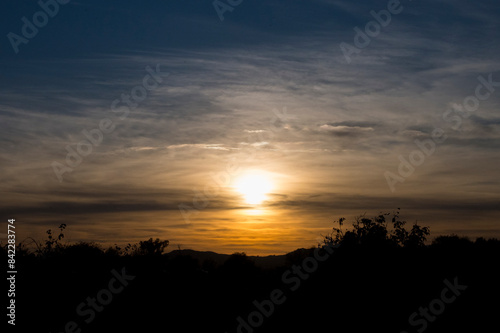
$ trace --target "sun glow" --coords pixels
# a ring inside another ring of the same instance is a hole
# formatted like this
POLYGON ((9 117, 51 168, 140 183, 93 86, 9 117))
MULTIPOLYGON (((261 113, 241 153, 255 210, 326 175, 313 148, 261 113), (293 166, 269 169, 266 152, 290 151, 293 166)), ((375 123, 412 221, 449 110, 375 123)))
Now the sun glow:
POLYGON ((246 203, 249 204, 256 205, 260 204, 268 198, 267 194, 272 190, 273 186, 272 182, 269 177, 262 173, 252 172, 254 173, 249 173, 242 176, 236 180, 234 185, 235 189, 243 195, 246 203))

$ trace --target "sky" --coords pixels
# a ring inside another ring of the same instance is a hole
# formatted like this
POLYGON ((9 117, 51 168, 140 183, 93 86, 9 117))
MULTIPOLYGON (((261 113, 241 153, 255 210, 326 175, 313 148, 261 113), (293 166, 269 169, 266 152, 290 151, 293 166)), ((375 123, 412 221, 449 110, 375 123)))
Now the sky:
POLYGON ((204 0, 174 1, 23 1, 5 0, 0 6, 0 128, 0 215, 3 219, 16 218, 18 240, 28 237, 43 239, 47 229, 56 230, 60 223, 67 223, 66 238, 70 242, 91 241, 106 245, 131 243, 150 238, 169 239, 171 249, 182 248, 223 253, 244 252, 251 255, 280 254, 317 244, 341 216, 351 222, 362 213, 369 217, 399 209, 410 227, 415 222, 431 228, 431 237, 446 233, 474 237, 500 237, 500 113, 500 3, 496 1, 346 1, 328 0, 208 1, 204 0), (261 201, 250 204, 236 185, 250 175, 250 183, 265 192, 261 201))

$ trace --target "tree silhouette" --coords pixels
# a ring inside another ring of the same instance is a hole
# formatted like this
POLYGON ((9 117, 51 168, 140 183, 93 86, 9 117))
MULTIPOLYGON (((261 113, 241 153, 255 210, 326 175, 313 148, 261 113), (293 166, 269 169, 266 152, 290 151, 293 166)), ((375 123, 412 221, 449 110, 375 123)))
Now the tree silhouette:
POLYGON ((393 228, 389 231, 386 216, 391 215, 390 213, 381 214, 373 218, 366 218, 364 214, 356 218, 355 223, 353 223, 353 229, 344 232, 343 227, 345 219, 343 217, 338 220, 339 227, 333 227, 331 233, 324 237, 324 244, 340 244, 353 246, 357 245, 370 246, 393 246, 413 248, 424 246, 427 237, 430 233, 429 227, 422 227, 415 223, 409 231, 405 228, 406 221, 400 220, 400 208, 392 214, 391 220, 393 228))
MULTIPOLYGON (((225 259, 214 261, 203 252, 193 251, 162 255, 169 244, 166 240, 152 238, 121 248, 116 245, 105 250, 97 243, 79 242, 75 244, 63 242, 65 225, 61 225, 59 234, 47 231, 47 238, 36 242, 37 248, 31 253, 24 249, 16 253, 16 261, 23 270, 22 285, 16 292, 20 312, 30 314, 30 320, 18 321, 22 331, 62 331, 68 320, 76 319, 83 330, 94 332, 156 330, 159 325, 183 326, 188 332, 249 332, 236 318, 256 323, 258 311, 266 318, 256 332, 293 332, 326 331, 332 329, 331 315, 335 313, 335 330, 339 332, 360 332, 375 328, 387 332, 417 332, 409 326, 408 317, 440 296, 445 278, 452 282, 458 276, 458 283, 469 286, 451 307, 446 304, 446 314, 428 325, 426 332, 462 331, 465 326, 471 331, 489 331, 486 326, 494 324, 497 308, 490 305, 490 299, 500 297, 499 276, 496 264, 500 255, 500 242, 495 239, 478 238, 474 241, 455 235, 439 236, 428 246, 424 246, 430 230, 417 224, 408 226, 400 217, 399 209, 393 213, 379 214, 372 218, 358 216, 347 229, 344 217, 334 222, 332 232, 323 239, 325 243, 342 245, 328 256, 327 249, 303 248, 290 252, 283 258, 286 263, 263 268, 255 257, 239 252, 228 255, 215 254, 225 259), (120 282, 114 278, 126 268, 127 275, 137 276, 108 304, 100 303, 104 310, 88 325, 82 320, 88 317, 75 317, 75 308, 88 299, 106 300, 104 289, 119 288, 120 282), (274 305, 273 314, 268 317, 264 314, 272 312, 270 292, 282 291, 287 303, 274 305), (43 300, 43 307, 31 300, 43 300), (50 321, 44 320, 52 315, 55 319, 50 321), (291 288, 300 285, 296 292, 291 288)), ((8 247, 0 247, 0 253, 6 259, 8 247)))
POLYGON ((158 237, 154 241, 151 237, 149 240, 145 241, 140 241, 138 246, 135 249, 135 250, 134 254, 138 255, 157 256, 161 255, 169 244, 168 240, 161 241, 158 237))

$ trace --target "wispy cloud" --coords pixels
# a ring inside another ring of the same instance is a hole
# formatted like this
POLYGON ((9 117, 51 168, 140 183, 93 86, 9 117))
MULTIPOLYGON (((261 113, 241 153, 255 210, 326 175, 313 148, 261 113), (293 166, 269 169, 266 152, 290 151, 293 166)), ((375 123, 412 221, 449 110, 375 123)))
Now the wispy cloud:
MULTIPOLYGON (((210 179, 210 174, 225 169, 228 161, 239 161, 243 168, 262 168, 282 177, 268 206, 280 210, 279 219, 301 226, 293 212, 302 206, 301 216, 324 218, 346 209, 405 206, 415 211, 428 209, 424 219, 437 225, 447 210, 468 210, 467 217, 488 209, 479 226, 459 222, 464 229, 485 229, 487 218, 498 219, 498 212, 493 206, 494 186, 500 181, 496 167, 498 163, 500 91, 481 104, 481 108, 454 131, 441 115, 454 108, 474 89, 477 75, 494 73, 495 80, 500 81, 498 5, 487 1, 423 1, 407 3, 405 11, 347 67, 337 44, 354 36, 353 28, 369 19, 374 3, 316 0, 307 2, 284 2, 248 3, 221 24, 209 2, 198 1, 195 7, 165 3, 154 5, 134 2, 120 8, 121 17, 114 14, 115 7, 91 1, 84 8, 99 17, 90 19, 79 6, 67 7, 82 16, 74 26, 54 19, 52 34, 47 27, 16 59, 6 54, 1 64, 0 101, 0 165, 6 215, 43 216, 43 224, 77 214, 80 220, 89 222, 91 213, 114 221, 147 214, 149 224, 160 231, 169 228, 177 242, 187 242, 188 233, 176 233, 183 219, 171 208, 192 197, 193 188, 199 188, 210 179), (65 146, 83 139, 81 130, 94 128, 104 116, 115 116, 110 110, 110 103, 141 81, 146 64, 162 63, 162 70, 172 75, 123 121, 63 184, 58 184, 49 163, 65 159, 65 146), (382 172, 398 164, 397 156, 414 150, 413 139, 428 137, 435 127, 445 128, 449 137, 436 153, 405 184, 405 188, 395 196, 388 192, 382 172), (293 118, 273 122, 273 110, 285 107, 293 118), (106 18, 117 24, 105 34, 97 23, 106 18), (158 226, 153 214, 164 224, 158 226), (62 45, 51 50, 47 45, 62 45)), ((215 231, 224 210, 244 210, 231 191, 221 195, 199 219, 200 227, 215 231)), ((329 228, 329 223, 305 222, 309 234, 329 228)), ((1 24, 16 27, 21 13, 16 13, 1 24)), ((228 240, 237 235, 237 228, 225 235, 210 234, 228 240)), ((290 239, 301 239, 298 233, 287 229, 290 239)), ((230 224, 248 217, 232 216, 230 224)), ((201 230, 192 237, 203 237, 201 230)), ((107 226, 93 225, 104 230, 107 226)))

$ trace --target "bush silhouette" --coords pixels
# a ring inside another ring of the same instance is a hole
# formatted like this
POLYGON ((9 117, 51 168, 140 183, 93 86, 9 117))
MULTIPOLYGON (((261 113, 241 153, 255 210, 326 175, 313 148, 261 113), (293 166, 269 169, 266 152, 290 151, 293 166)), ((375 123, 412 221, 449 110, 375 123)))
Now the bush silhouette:
MULTIPOLYGON (((497 313, 490 300, 500 297, 499 276, 496 263, 500 254, 500 242, 495 239, 478 238, 474 241, 455 235, 437 236, 430 245, 426 245, 429 229, 416 224, 408 228, 406 222, 399 217, 399 209, 393 214, 380 214, 372 218, 360 215, 348 229, 344 217, 335 222, 331 233, 324 238, 324 244, 341 244, 323 261, 316 254, 326 255, 314 248, 302 248, 288 253, 278 265, 263 269, 255 258, 238 251, 229 256, 217 254, 217 263, 203 252, 193 251, 162 255, 169 244, 168 240, 150 239, 122 247, 116 245, 105 250, 99 244, 86 242, 73 244, 63 243, 65 226, 61 225, 59 237, 47 231, 47 239, 39 242, 32 241, 36 248, 31 252, 24 248, 15 256, 23 273, 19 275, 19 288, 16 294, 19 313, 30 314, 30 320, 18 321, 22 331, 63 331, 67 321, 75 320, 85 332, 132 332, 153 330, 159 327, 182 327, 185 332, 238 332, 239 318, 246 320, 257 311, 271 312, 269 302, 271 291, 281 290, 286 298, 285 304, 275 304, 273 312, 255 332, 311 332, 318 331, 361 332, 374 329, 387 332, 418 331, 410 326, 407 317, 440 296, 444 279, 451 281, 455 278, 469 288, 434 322, 430 323, 426 332, 473 331, 487 331, 487 325, 492 323, 497 313), (75 311, 77 306, 91 298, 107 299, 101 290, 120 285, 114 278, 123 268, 136 278, 97 313, 94 321, 87 325, 75 311)), ((6 247, 1 247, 2 256, 7 256, 6 247)), ((251 319, 255 323, 258 318, 254 315, 251 319)))
POLYGON ((341 244, 347 246, 389 247, 397 247, 414 248, 423 247, 427 238, 430 234, 430 227, 422 227, 415 223, 409 231, 405 227, 406 221, 400 220, 400 208, 392 214, 391 222, 393 227, 392 230, 388 230, 388 223, 386 218, 390 213, 381 214, 373 218, 367 218, 363 215, 356 218, 353 224, 353 229, 344 231, 343 226, 346 218, 340 218, 337 222, 340 227, 333 227, 331 233, 324 238, 324 244, 341 244))
POLYGON ((50 255, 56 253, 65 247, 59 242, 64 238, 64 231, 67 225, 65 224, 60 224, 58 228, 60 231, 59 235, 56 237, 53 236, 51 228, 46 231, 47 236, 47 240, 42 243, 37 241, 33 238, 29 237, 19 243, 18 248, 22 250, 27 250, 26 247, 27 246, 24 242, 29 239, 36 248, 35 253, 41 255, 45 256, 50 255))
POLYGON ((157 237, 154 241, 151 237, 149 240, 145 241, 140 241, 134 253, 134 254, 138 255, 157 256, 161 255, 169 244, 169 240, 162 241, 158 238, 157 237))

